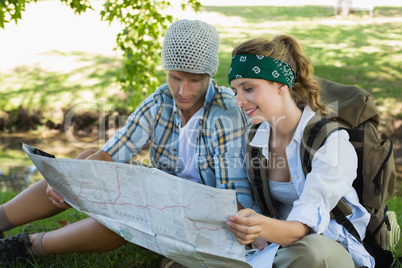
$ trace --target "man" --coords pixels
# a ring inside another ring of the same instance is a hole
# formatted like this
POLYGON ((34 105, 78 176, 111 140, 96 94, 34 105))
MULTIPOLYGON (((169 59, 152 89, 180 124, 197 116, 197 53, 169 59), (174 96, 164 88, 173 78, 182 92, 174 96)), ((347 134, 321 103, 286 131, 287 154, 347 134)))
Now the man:
MULTIPOLYGON (((125 126, 116 133, 99 151, 91 150, 84 151, 76 158, 81 159, 127 162, 141 151, 146 144, 150 143, 149 157, 152 163, 157 168, 174 175, 217 188, 236 190, 239 207, 250 207, 253 202, 241 151, 248 123, 247 119, 237 106, 231 90, 218 87, 211 77, 216 74, 218 66, 219 35, 214 27, 201 21, 181 20, 172 24, 165 36, 162 51, 162 62, 167 75, 167 83, 160 87, 144 101, 128 119, 125 126)), ((78 252, 105 252, 116 248, 126 243, 124 239, 91 218, 88 218, 49 232, 29 235, 23 233, 11 238, 0 239, 0 257, 4 263, 11 262, 19 257, 78 252)), ((0 207, 0 231, 5 231, 17 226, 42 218, 53 216, 69 207, 60 196, 49 187, 45 180, 41 180, 5 204, 0 207)))

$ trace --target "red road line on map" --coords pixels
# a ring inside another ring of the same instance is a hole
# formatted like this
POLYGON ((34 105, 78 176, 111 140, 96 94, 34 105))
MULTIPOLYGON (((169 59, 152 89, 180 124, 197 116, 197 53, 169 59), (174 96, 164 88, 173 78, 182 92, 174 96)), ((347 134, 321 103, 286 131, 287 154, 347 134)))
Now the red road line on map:
MULTIPOLYGON (((181 208, 183 209, 187 219, 193 222, 194 227, 199 231, 202 230, 217 231, 220 229, 225 229, 226 227, 211 228, 199 227, 196 225, 196 221, 191 219, 188 215, 185 206, 178 206, 180 205, 172 206, 165 206, 161 208, 151 205, 139 206, 141 205, 135 205, 131 203, 124 203, 118 204, 117 201, 121 196, 121 191, 118 171, 117 170, 117 165, 115 168, 116 172, 116 176, 118 187, 119 194, 117 198, 115 199, 113 203, 111 202, 99 202, 93 201, 81 195, 83 188, 84 182, 81 183, 80 191, 76 198, 73 200, 75 201, 79 198, 85 199, 86 200, 91 203, 103 205, 122 205, 120 206, 128 205, 141 208, 146 208, 148 207, 156 209, 162 211, 168 208, 181 208)), ((174 245, 176 248, 178 252, 184 256, 184 255, 181 251, 176 245, 176 241, 174 238, 174 245)), ((202 259, 198 259, 193 256, 194 259, 199 262, 203 262, 203 260, 202 259)), ((221 262, 225 263, 229 263, 227 262, 221 259, 221 262)), ((211 197, 206 197, 209 198, 213 198, 213 196, 209 196, 211 197)), ((147 245, 147 246, 149 250, 149 245, 147 245)))
MULTIPOLYGON (((146 206, 137 205, 130 203, 123 203, 119 204, 115 202, 121 197, 121 191, 120 186, 119 177, 117 169, 119 167, 115 166, 117 181, 119 194, 117 198, 115 199, 113 203, 111 202, 101 202, 93 201, 81 195, 83 188, 84 182, 81 183, 80 191, 76 198, 73 200, 75 201, 79 198, 85 199, 86 200, 91 203, 95 204, 104 205, 122 205, 120 206, 128 205, 140 208, 146 208, 148 207, 156 209, 162 211, 168 208, 181 208, 183 209, 185 214, 186 214, 186 218, 192 222, 194 226, 198 231, 203 230, 216 231, 220 229, 225 229, 226 227, 211 228, 199 227, 196 225, 196 221, 191 219, 188 215, 186 210, 185 209, 186 207, 181 205, 169 206, 165 206, 161 208, 151 205, 144 205, 146 206)), ((208 197, 213 199, 213 196, 208 197)))
POLYGON ((81 195, 82 191, 84 182, 82 182, 80 187, 80 191, 76 198, 73 200, 76 201, 81 195))
POLYGON ((99 202, 91 200, 86 197, 82 196, 84 182, 81 183, 80 191, 76 198, 73 200, 75 201, 79 198, 85 199, 86 200, 91 203, 95 204, 106 205, 120 205, 125 206, 123 205, 128 205, 141 208, 146 208, 148 207, 153 208, 159 210, 164 210, 168 208, 184 208, 186 207, 181 205, 169 206, 165 206, 161 208, 151 205, 144 205, 146 206, 137 205, 130 203, 120 203, 122 204, 117 203, 117 201, 121 196, 121 192, 119 178, 117 168, 118 168, 116 165, 115 169, 116 171, 117 179, 119 194, 118 196, 113 203, 111 202, 99 202))
MULTIPOLYGON (((116 204, 116 202, 121 196, 121 192, 119 179, 119 175, 117 169, 118 167, 116 166, 115 168, 116 172, 116 176, 118 188, 119 194, 117 198, 115 199, 114 203, 110 203, 112 204, 116 204)), ((83 187, 84 182, 81 183, 80 191, 76 198, 73 200, 76 201, 79 197, 84 198, 81 195, 83 187)), ((92 202, 88 199, 86 199, 86 200, 92 202)))
MULTIPOLYGON (((86 200, 91 203, 95 204, 106 205, 118 205, 123 206, 127 205, 136 207, 141 208, 146 208, 148 207, 156 209, 162 211, 169 208, 181 208, 183 209, 185 214, 186 214, 186 218, 192 222, 194 226, 198 231, 203 230, 216 231, 220 229, 225 229, 226 227, 211 228, 199 227, 196 225, 196 221, 192 220, 188 215, 185 209, 187 207, 179 205, 171 206, 165 206, 161 208, 151 205, 144 205, 146 206, 137 205, 130 203, 121 203, 121 204, 109 202, 101 202, 93 201, 79 194, 75 200, 77 200, 79 197, 86 200)), ((82 187, 83 182, 80 186, 82 187)), ((81 194, 81 189, 80 192, 81 194)))
POLYGON ((91 203, 95 204, 104 205, 118 205, 123 206, 127 205, 136 207, 141 208, 146 208, 148 207, 156 209, 162 211, 169 208, 181 208, 183 209, 185 214, 186 214, 186 218, 192 222, 194 226, 198 231, 203 230, 216 231, 220 229, 225 229, 226 227, 211 228, 199 227, 196 225, 196 221, 192 220, 188 215, 185 209, 186 207, 181 205, 169 206, 165 206, 161 208, 151 205, 144 205, 146 206, 137 205, 130 203, 123 203, 119 204, 114 202, 99 202, 91 200, 83 196, 81 196, 83 182, 81 185, 80 194, 76 197, 74 201, 80 198, 84 199, 91 203))
POLYGON ((123 206, 127 205, 141 208, 145 208, 150 207, 159 210, 164 210, 168 208, 185 208, 185 206, 178 205, 174 206, 165 206, 161 208, 151 205, 144 205, 146 206, 132 204, 132 203, 120 203, 104 202, 99 202, 91 200, 83 196, 80 196, 79 194, 75 200, 79 198, 85 199, 86 200, 91 203, 95 204, 104 205, 118 205, 123 206))

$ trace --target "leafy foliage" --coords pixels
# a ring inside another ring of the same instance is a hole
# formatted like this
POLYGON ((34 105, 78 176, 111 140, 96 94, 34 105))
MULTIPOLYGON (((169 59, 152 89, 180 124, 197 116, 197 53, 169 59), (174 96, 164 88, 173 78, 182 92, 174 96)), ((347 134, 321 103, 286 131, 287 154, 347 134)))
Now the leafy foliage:
MULTIPOLYGON (((122 30, 116 36, 117 49, 120 49, 123 53, 125 60, 122 70, 118 75, 118 79, 123 89, 127 94, 127 102, 132 108, 137 105, 151 92, 159 85, 156 66, 160 63, 161 40, 167 29, 173 20, 172 16, 161 11, 171 6, 170 0, 108 0, 103 4, 104 8, 101 12, 101 19, 110 23, 115 21, 122 25, 122 30)), ((22 18, 21 14, 25 9, 25 5, 30 2, 35 2, 38 0, 0 0, 0 27, 4 29, 4 24, 12 20, 16 22, 22 18)), ((72 8, 76 13, 80 14, 88 9, 92 9, 89 0, 59 0, 72 8)), ((183 10, 187 5, 197 11, 200 7, 200 3, 196 0, 182 0, 181 6, 183 10)))
MULTIPOLYGON (((18 19, 21 19, 21 13, 25 10, 25 6, 27 2, 32 2, 29 0, 0 0, 0 27, 4 29, 4 24, 9 22, 13 19, 16 23, 18 19)), ((35 2, 38 0, 32 0, 35 2)))
MULTIPOLYGON (((121 1, 115 0, 108 0, 104 5, 104 9, 101 13, 102 19, 109 22, 118 21, 123 27, 122 31, 117 35, 116 42, 120 50, 124 52, 125 62, 122 71, 117 77, 128 97, 128 103, 132 108, 137 105, 151 92, 159 85, 159 81, 156 67, 160 61, 160 55, 162 44, 161 40, 167 29, 173 20, 172 16, 164 13, 161 11, 171 6, 170 1, 130 0, 125 0, 121 1)), ((196 0, 187 0, 187 4, 197 11, 201 4, 196 0)), ((186 4, 182 1, 182 8, 184 9, 186 4)))
MULTIPOLYGON (((85 12, 88 8, 91 9, 92 9, 91 5, 89 0, 60 0, 60 1, 65 3, 71 7, 75 12, 75 13, 80 14, 81 12, 85 12)), ((34 0, 35 2, 38 0, 34 0)))
POLYGON ((116 20, 123 25, 123 29, 117 36, 116 41, 119 49, 124 52, 125 62, 123 68, 118 78, 123 88, 128 94, 129 100, 129 104, 135 105, 143 99, 141 95, 145 96, 149 93, 147 89, 155 89, 158 85, 158 80, 156 74, 156 67, 159 62, 159 55, 161 48, 161 37, 165 32, 169 23, 173 20, 172 16, 162 14, 160 10, 168 7, 169 3, 164 1, 157 2, 137 0, 116 1, 113 0, 105 2, 104 9, 101 13, 102 19, 111 22, 116 20))
MULTIPOLYGON (((37 2, 37 0, 0 0, 0 28, 4 28, 5 24, 13 20, 17 23, 18 19, 22 19, 22 14, 25 10, 26 4, 32 2, 37 2)), ((85 12, 87 8, 91 8, 89 0, 59 0, 65 3, 71 7, 76 13, 80 14, 81 12, 85 12)))

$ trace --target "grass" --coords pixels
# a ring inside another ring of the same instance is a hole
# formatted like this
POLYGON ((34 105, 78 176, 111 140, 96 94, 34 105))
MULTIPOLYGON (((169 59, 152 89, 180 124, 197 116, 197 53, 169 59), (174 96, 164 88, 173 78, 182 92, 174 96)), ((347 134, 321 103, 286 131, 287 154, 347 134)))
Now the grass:
MULTIPOLYGON (((128 244, 116 250, 104 253, 67 254, 52 256, 47 256, 31 259, 25 263, 19 263, 12 267, 78 267, 82 268, 97 267, 140 267, 149 268, 158 267, 162 256, 144 249, 129 242, 128 244)), ((43 232, 53 230, 61 227, 65 224, 71 222, 71 223, 86 217, 86 215, 73 209, 71 209, 66 211, 48 219, 40 220, 31 223, 4 233, 6 237, 11 236, 20 232, 25 231, 29 233, 43 232)), ((0 192, 0 203, 4 203, 15 196, 15 193, 6 192, 0 192)))
MULTIPOLYGON (((157 254, 135 245, 130 242, 124 246, 112 251, 104 253, 83 253, 67 254, 52 256, 39 257, 31 260, 27 263, 19 263, 13 267, 92 267, 131 267, 154 268, 159 267, 159 263, 162 257, 157 254)), ((20 232, 25 231, 29 233, 44 232, 56 229, 61 227, 67 222, 73 222, 85 218, 85 215, 73 209, 70 209, 51 218, 40 220, 34 222, 14 229, 5 233, 6 237, 11 236, 20 232)), ((395 196, 386 202, 391 210, 396 212, 399 223, 402 223, 402 200, 399 196, 395 196)), ((0 192, 0 203, 5 203, 16 195, 15 193, 5 192, 0 192)), ((402 244, 400 241, 395 248, 391 249, 395 256, 402 256, 402 244)))
MULTIPOLYGON (((369 22, 368 12, 359 12, 346 20, 333 17, 332 8, 314 6, 298 7, 265 7, 203 7, 202 11, 222 19, 216 24, 221 36, 220 57, 220 66, 217 74, 214 78, 222 85, 227 86, 227 72, 231 58, 230 53, 234 46, 243 40, 256 37, 265 37, 270 38, 278 34, 291 34, 300 40, 315 69, 316 75, 341 83, 357 85, 368 90, 374 97, 384 116, 389 114, 401 120, 402 116, 402 96, 400 89, 402 85, 402 36, 400 32, 402 25, 402 7, 376 7, 374 11, 375 22, 369 22)), ((119 70, 121 61, 118 57, 106 57, 101 55, 78 52, 65 53, 53 51, 46 55, 76 62, 75 68, 64 72, 47 70, 36 66, 22 66, 12 72, 0 74, 0 120, 13 120, 19 116, 18 110, 25 109, 31 114, 42 114, 46 120, 61 125, 64 112, 77 103, 102 101, 117 104, 116 100, 124 105, 124 94, 120 93, 115 82, 115 76, 119 70)), ((39 258, 27 267, 158 267, 160 257, 132 244, 130 244, 117 250, 102 254, 71 254, 39 258)), ((31 232, 50 230, 61 226, 57 222, 65 220, 72 222, 85 216, 72 209, 55 217, 17 228, 6 234, 8 236, 25 229, 31 232)), ((16 168, 30 163, 21 151, 20 143, 5 143, 4 135, 0 135, 0 161, 3 165, 16 168)), ((39 127, 39 131, 33 133, 37 138, 29 142, 36 144, 42 143, 42 148, 51 148, 55 153, 71 157, 76 151, 65 151, 67 146, 60 144, 56 146, 47 139, 46 128, 39 127)), ((400 192, 387 202, 391 210, 396 211, 399 223, 402 223, 402 197, 400 192)), ((14 194, 1 192, 0 197, 1 204, 11 198, 14 194)), ((402 246, 400 241, 394 251, 396 256, 402 257, 402 246)), ((162 72, 159 79, 164 80, 162 72)), ((401 181, 397 183, 400 190, 401 181)))

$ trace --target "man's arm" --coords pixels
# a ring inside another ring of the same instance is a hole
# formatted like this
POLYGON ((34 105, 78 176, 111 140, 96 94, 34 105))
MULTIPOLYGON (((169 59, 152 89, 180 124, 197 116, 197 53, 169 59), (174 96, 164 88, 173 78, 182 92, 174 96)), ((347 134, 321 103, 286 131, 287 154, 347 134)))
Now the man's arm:
POLYGON ((116 162, 126 163, 135 156, 139 154, 144 146, 154 137, 154 126, 158 120, 158 116, 163 112, 163 90, 159 90, 152 94, 128 117, 124 127, 119 129, 105 144, 101 149, 109 154, 113 159, 116 162))
POLYGON ((247 130, 247 121, 244 114, 237 108, 234 108, 227 110, 216 119, 215 123, 215 127, 212 140, 214 145, 214 159, 216 182, 216 187, 223 189, 235 189, 238 202, 244 207, 248 208, 252 206, 252 195, 250 186, 247 175, 247 170, 242 149, 245 144, 245 137, 247 130))

